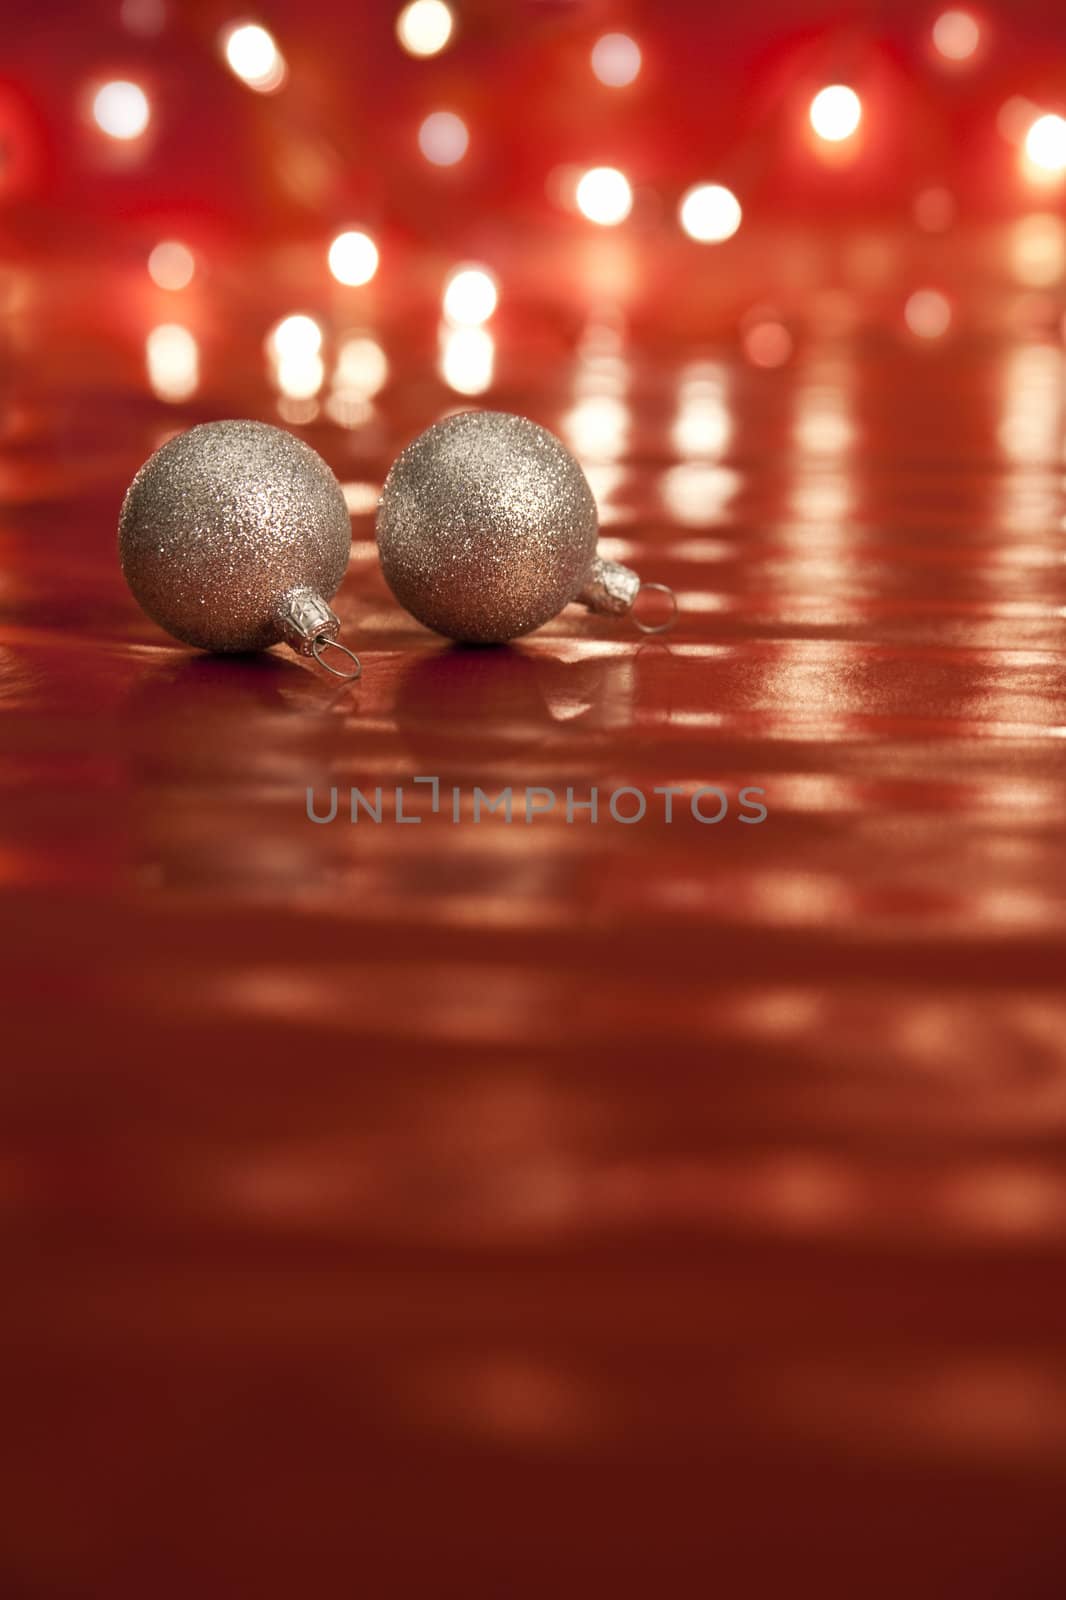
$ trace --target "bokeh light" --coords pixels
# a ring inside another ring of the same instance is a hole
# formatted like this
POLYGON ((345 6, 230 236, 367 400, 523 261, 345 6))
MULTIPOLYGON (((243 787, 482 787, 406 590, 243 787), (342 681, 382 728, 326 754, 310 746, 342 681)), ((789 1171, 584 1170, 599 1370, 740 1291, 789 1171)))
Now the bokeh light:
POLYGON ((173 291, 184 289, 192 281, 195 271, 195 260, 190 250, 183 244, 177 241, 163 241, 151 251, 147 262, 149 275, 158 287, 173 291))
POLYGON ((338 353, 334 381, 336 389, 353 392, 364 398, 372 397, 383 388, 388 378, 389 366, 385 352, 377 340, 367 334, 353 334, 342 341, 338 353))
POLYGON ((1010 143, 1017 145, 1023 144, 1026 136, 1035 119, 1039 114, 1039 108, 1024 95, 1012 95, 1003 104, 997 114, 997 127, 1002 137, 1010 143))
POLYGON ((831 85, 821 90, 812 101, 809 114, 811 125, 818 137, 829 143, 841 142, 852 136, 856 131, 861 121, 862 107, 859 97, 852 88, 842 85, 831 85))
MULTIPOLYGON (((1013 346, 1003 373, 1002 412, 996 435, 1002 448, 1013 462, 1050 467, 1061 458, 1063 415, 1063 355, 1052 345, 1026 343, 1013 346)), ((1050 522, 1061 516, 1061 494, 1057 477, 1047 482, 1046 489, 1031 481, 1027 487, 1016 480, 1004 484, 1005 508, 1014 529, 1045 536, 1050 522)))
POLYGON ((222 37, 223 52, 230 68, 247 86, 260 93, 270 93, 281 87, 286 75, 286 63, 271 34, 259 24, 246 23, 225 30, 222 37))
POLYGON ((920 191, 914 201, 914 216, 916 224, 922 231, 935 234, 948 232, 954 222, 957 208, 953 194, 944 186, 932 185, 920 191))
POLYGON ((343 285, 356 287, 364 285, 374 277, 379 263, 379 253, 373 240, 364 232, 357 230, 348 230, 340 234, 333 240, 328 253, 328 264, 333 277, 343 285))
POLYGON ((469 144, 469 135, 466 125, 460 117, 453 112, 439 111, 427 116, 419 128, 418 141, 423 156, 431 163, 438 166, 451 166, 461 161, 466 154, 469 144))
POLYGON ((276 360, 295 359, 303 356, 316 354, 321 350, 323 339, 322 329, 314 319, 302 312, 285 316, 272 330, 267 343, 276 360))
POLYGON ((577 185, 576 202, 581 213, 589 220, 602 226, 614 226, 625 220, 632 208, 632 191, 626 176, 614 167, 596 167, 584 173, 577 185))
POLYGON ((153 38, 162 32, 167 22, 168 12, 166 0, 122 0, 119 10, 119 18, 122 26, 130 33, 145 38, 153 38))
POLYGON ((591 395, 579 400, 562 419, 562 431, 566 440, 583 465, 589 463, 612 463, 624 453, 629 433, 630 413, 628 405, 620 397, 607 395, 591 395))
POLYGON ((633 39, 622 33, 609 33, 598 39, 594 45, 591 54, 592 70, 601 83, 609 87, 624 87, 634 82, 640 72, 642 64, 642 55, 639 47, 633 39))
POLYGON ((1050 213, 1033 213, 1016 221, 1011 227, 1008 248, 1011 269, 1018 282, 1028 288, 1047 289, 1059 286, 1066 275, 1066 226, 1060 218, 1050 213))
POLYGON ((708 462, 688 461, 671 467, 661 474, 660 491, 664 503, 674 518, 685 527, 713 527, 743 481, 734 468, 708 462))
POLYGON ((100 87, 93 100, 93 117, 99 128, 111 138, 124 141, 136 139, 144 133, 150 121, 150 106, 145 92, 137 83, 117 79, 100 87))
POLYGON ((463 268, 453 273, 446 284, 443 300, 443 312, 449 323, 460 326, 477 326, 487 321, 497 307, 498 291, 495 277, 484 267, 471 266, 463 268))
POLYGON ((765 370, 772 370, 786 365, 793 354, 794 342, 789 329, 780 321, 773 317, 765 316, 749 320, 742 329, 741 340, 745 356, 752 365, 765 370))
POLYGON ((717 459, 727 450, 733 435, 733 421, 727 399, 726 374, 718 364, 705 361, 690 362, 683 371, 679 382, 677 414, 671 430, 671 440, 679 456, 688 459, 717 459))
POLYGON ((911 333, 917 338, 924 340, 936 340, 942 338, 949 330, 952 319, 951 303, 943 293, 936 289, 926 288, 914 292, 907 301, 904 310, 904 319, 911 333))
POLYGON ((464 395, 483 394, 491 385, 494 373, 495 343, 491 334, 483 327, 446 327, 442 330, 440 370, 445 382, 455 391, 464 395))
POLYGON ((316 351, 305 350, 283 355, 276 363, 275 380, 279 391, 286 397, 296 400, 305 400, 314 397, 322 386, 326 374, 322 356, 316 351))
POLYGON ((958 10, 949 10, 940 15, 935 21, 932 32, 933 42, 937 51, 944 59, 954 62, 966 61, 974 56, 980 43, 981 34, 978 22, 969 12, 958 10))
POLYGON ((798 390, 795 397, 795 414, 793 424, 793 439, 799 451, 809 456, 838 457, 851 453, 858 441, 857 421, 847 388, 827 377, 825 381, 810 381, 798 390))
POLYGON ((351 430, 366 426, 371 420, 374 414, 374 408, 370 398, 356 390, 343 387, 333 387, 326 400, 324 408, 328 418, 339 426, 351 430))
POLYGON ((1046 114, 1037 118, 1030 127, 1025 139, 1025 155, 1035 169, 1051 174, 1056 174, 1066 171, 1066 120, 1055 114, 1046 114))
POLYGON ((726 241, 738 231, 742 218, 742 209, 736 197, 728 188, 714 184, 702 184, 689 189, 682 199, 679 216, 682 228, 693 240, 709 243, 726 241))
POLYGON ((180 402, 194 394, 199 384, 199 348, 194 336, 186 327, 176 324, 162 324, 151 329, 146 338, 146 367, 150 387, 157 397, 168 402, 180 402))
POLYGON ((454 28, 454 19, 450 8, 441 0, 414 0, 398 14, 396 24, 397 37, 402 48, 411 55, 423 58, 438 54, 450 42, 454 28))
POLYGON ((321 388, 325 377, 325 366, 322 354, 323 331, 315 319, 303 313, 293 313, 279 321, 268 336, 267 347, 275 383, 284 403, 278 405, 283 419, 293 425, 306 425, 317 413, 317 405, 310 404, 321 388))

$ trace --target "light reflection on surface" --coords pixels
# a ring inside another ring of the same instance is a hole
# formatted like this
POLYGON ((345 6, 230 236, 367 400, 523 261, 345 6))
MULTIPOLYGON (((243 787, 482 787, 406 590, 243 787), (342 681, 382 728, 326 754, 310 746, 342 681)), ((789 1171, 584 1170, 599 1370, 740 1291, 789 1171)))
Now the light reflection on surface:
POLYGON ((352 334, 342 339, 337 354, 334 381, 337 387, 367 397, 377 394, 388 380, 389 370, 388 358, 381 344, 370 335, 352 334))
POLYGON ((1066 1389, 1057 1366, 1021 1351, 1007 1356, 988 1354, 983 1360, 964 1351, 939 1358, 913 1353, 887 1371, 869 1368, 854 1358, 836 1363, 799 1362, 774 1396, 779 1409, 807 1439, 841 1443, 859 1431, 879 1460, 1006 1463, 1053 1461, 1066 1442, 1066 1389))
POLYGON ((607 395, 594 395, 580 400, 562 419, 562 430, 564 438, 579 460, 597 463, 609 463, 619 459, 625 448, 629 426, 629 411, 624 401, 607 395))
POLYGON ((604 1427, 604 1401, 586 1375, 578 1378, 560 1363, 501 1353, 474 1362, 434 1361, 414 1384, 408 1398, 420 1427, 445 1428, 463 1437, 470 1432, 511 1448, 562 1448, 597 1437, 604 1427))
POLYGON ((855 367, 853 354, 826 354, 816 360, 802 373, 793 392, 791 430, 793 444, 787 506, 799 525, 793 530, 784 530, 784 541, 807 545, 806 525, 817 522, 821 556, 830 565, 821 592, 834 593, 834 587, 846 581, 851 534, 848 519, 854 512, 857 429, 854 419, 855 367))
MULTIPOLYGON (((1023 466, 1017 461, 1004 472, 999 483, 997 513, 1005 532, 1013 536, 1021 535, 1046 540, 1049 528, 1063 527, 1061 482, 1056 472, 1047 467, 1037 470, 1032 466, 1023 466)), ((1045 547, 1041 550, 1016 548, 1010 552, 1011 558, 1031 566, 1060 565, 1062 558, 1045 547)), ((1007 455, 1013 455, 1012 445, 1021 442, 1023 449, 1028 447, 1027 438, 1031 438, 1039 450, 1041 443, 1039 434, 1029 435, 1026 423, 1018 431, 1014 422, 1006 421, 1000 442, 1006 441, 1007 455)))
POLYGON ((163 324, 151 329, 146 340, 146 363, 149 382, 153 392, 157 397, 169 402, 177 402, 190 398, 199 387, 199 347, 195 336, 186 328, 177 324, 163 324))
POLYGON ((1002 412, 998 432, 999 445, 1012 461, 1025 465, 1038 465, 1060 459, 1063 445, 1064 399, 1064 355, 1058 346, 1033 344, 1016 346, 1007 353, 1004 365, 1002 412))
POLYGON ((1066 1183, 1058 1172, 1032 1167, 988 1164, 966 1168, 943 1183, 941 1202, 947 1224, 961 1225, 986 1235, 1043 1234, 1050 1230, 1060 1233, 1066 1229, 1066 1183))
POLYGON ((843 395, 831 389, 811 386, 798 390, 794 434, 795 443, 799 450, 810 455, 838 455, 849 451, 856 443, 856 429, 843 395))
POLYGON ((738 471, 719 465, 690 461, 671 468, 663 473, 659 484, 663 503, 680 524, 687 527, 699 527, 717 522, 738 490, 742 481, 738 471))
POLYGON ((495 342, 491 333, 483 327, 453 327, 443 324, 440 333, 440 371, 446 383, 458 393, 471 396, 483 393, 490 388, 493 380, 495 361, 495 342))
POLYGON ((359 481, 343 482, 341 485, 349 515, 366 515, 376 511, 381 491, 380 484, 359 481))
POLYGON ((733 428, 728 405, 724 370, 720 365, 709 362, 692 362, 682 369, 678 389, 678 408, 670 437, 679 456, 690 459, 716 459, 727 452, 732 438, 733 428))
POLYGON ((324 403, 325 412, 330 419, 340 427, 351 430, 365 426, 374 415, 374 407, 369 398, 360 390, 334 386, 330 391, 324 403))
POLYGON ((318 407, 314 400, 324 384, 326 371, 323 355, 323 331, 318 322, 307 314, 297 313, 285 317, 276 324, 267 337, 266 348, 272 381, 280 396, 278 409, 283 419, 294 425, 304 425, 317 415, 318 407))
POLYGON ((586 361, 596 358, 621 357, 624 349, 626 325, 624 314, 617 308, 611 307, 592 313, 583 328, 577 348, 579 356, 586 361))
POLYGON ((624 353, 624 342, 620 326, 609 321, 599 322, 592 320, 587 325, 577 347, 577 359, 573 375, 573 393, 576 400, 604 397, 620 401, 629 389, 631 377, 630 367, 624 353))
POLYGON ((1060 284, 1066 271, 1066 226, 1060 218, 1050 213, 1034 213, 1015 222, 1010 229, 1008 250, 1011 268, 1018 282, 1030 288, 1049 288, 1060 284))
MULTIPOLYGON (((811 626, 824 625, 834 614, 839 621, 846 615, 841 602, 851 584, 854 535, 851 520, 856 508, 856 444, 858 431, 853 418, 855 372, 852 356, 824 357, 804 372, 793 391, 791 426, 792 441, 785 505, 792 522, 780 528, 779 539, 789 555, 782 566, 775 586, 789 615, 811 626), (812 558, 817 561, 817 577, 810 568, 812 558)), ((832 684, 828 680, 814 691, 828 696, 821 709, 829 716, 836 710, 832 684)), ((770 667, 770 682, 787 694, 787 676, 780 677, 781 666, 770 667)))
POLYGON ((319 401, 312 395, 291 395, 281 392, 277 402, 277 412, 283 422, 292 427, 306 427, 316 420, 320 411, 319 401))
MULTIPOLYGON (((627 508, 614 504, 614 497, 626 478, 625 469, 610 463, 597 463, 586 460, 583 464, 583 471, 596 501, 601 527, 611 527, 630 519, 631 514, 627 508)), ((601 540, 601 554, 603 544, 601 540)))
MULTIPOLYGON (((489 1442, 528 1451, 538 1475, 589 1463, 588 1440, 612 1437, 656 1493, 664 1458, 717 1462, 758 1445, 782 1476, 813 1442, 841 1485, 898 1457, 925 1487, 946 1459, 970 1482, 972 1459, 1058 1463, 1066 1436, 1066 1384, 1046 1328, 1066 1210, 1055 1154, 1066 1113, 1058 821, 1063 811, 1061 351, 951 341, 930 357, 894 338, 855 362, 823 360, 808 326, 793 366, 768 378, 747 368, 732 338, 718 360, 664 372, 606 315, 584 340, 572 391, 547 360, 515 403, 552 412, 592 402, 582 424, 611 458, 588 467, 595 493, 639 524, 602 541, 612 558, 680 564, 681 626, 669 644, 641 651, 624 632, 573 614, 506 652, 455 651, 407 624, 367 570, 340 598, 380 650, 356 705, 339 709, 294 659, 196 663, 117 602, 108 502, 95 535, 73 465, 5 456, 5 490, 44 502, 67 472, 60 562, 42 548, 40 506, 5 504, 4 606, 16 624, 1 676, 21 707, 7 797, 19 826, 4 880, 53 884, 57 900, 24 935, 56 962, 55 904, 84 948, 106 935, 111 958, 88 976, 66 968, 90 1020, 115 1023, 102 1064, 51 1038, 48 1007, 36 1009, 22 1047, 40 1091, 95 1106, 87 1127, 13 1124, 33 1220, 79 1239, 105 1221, 104 1286, 86 1339, 85 1272, 49 1290, 61 1416, 77 1362, 167 1372, 198 1425, 213 1406, 236 1438, 232 1374, 259 1348, 270 1372, 318 1373, 294 1403, 318 1405, 341 1475, 352 1466, 351 1415, 398 1454, 424 1433, 451 1434, 449 1472, 413 1451, 435 1494, 476 1503, 489 1442), (396 784, 445 763, 498 787, 593 773, 767 782, 773 822, 743 840, 710 831, 455 827, 311 829, 299 812, 304 780, 396 784), (153 871, 122 904, 77 910, 97 854, 128 852, 128 811, 148 817, 153 871), (66 857, 47 790, 63 760, 76 778, 78 806, 63 805, 66 857), (60 692, 95 717, 36 726, 60 692), (669 1095, 648 1088, 656 1050, 671 1064, 669 1095), (166 682, 143 698, 147 666, 166 661, 166 682), (1044 1286, 1035 1300, 995 1292, 1017 1281, 1044 1286), (277 714, 301 690, 298 717, 277 714)), ((353 330, 324 358, 321 328, 297 325, 294 355, 325 360, 334 403, 375 411, 374 443, 329 435, 352 514, 372 519, 380 476, 413 423, 425 352, 389 342, 395 382, 375 336, 353 330)), ((117 1549, 140 1490, 133 1468, 113 1489, 117 1549)), ((123 1442, 139 1471, 158 1431, 126 1419, 123 1442)), ((313 1472, 305 1523, 312 1547, 323 1521, 313 1472)), ((255 1467, 240 1451, 224 1461, 231 1484, 255 1467)), ((1033 1480, 1023 1479, 1013 1505, 1023 1523, 1033 1480)), ((81 1411, 55 1455, 79 1448, 81 1411)), ((294 421, 319 403, 281 396, 294 421)), ((183 420, 147 406, 154 431, 183 420)), ((367 519, 357 560, 374 563, 367 519)), ((205 1458, 197 1428, 179 1448, 205 1458)), ((892 288, 897 321, 911 283, 892 288)))
POLYGON ((624 321, 620 315, 602 312, 589 317, 578 342, 572 384, 574 405, 561 420, 561 434, 586 468, 610 466, 622 453, 628 440, 631 419, 625 397, 630 386, 631 372, 625 355, 624 321))

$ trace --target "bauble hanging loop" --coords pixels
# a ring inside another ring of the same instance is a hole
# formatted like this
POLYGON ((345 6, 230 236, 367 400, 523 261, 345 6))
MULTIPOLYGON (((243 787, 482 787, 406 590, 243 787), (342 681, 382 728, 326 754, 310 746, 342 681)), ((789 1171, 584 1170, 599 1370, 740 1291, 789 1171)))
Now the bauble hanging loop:
POLYGON ((398 457, 387 476, 377 513, 377 541, 384 576, 399 603, 426 626, 457 640, 483 643, 504 642, 541 626, 574 600, 603 615, 629 615, 642 586, 635 571, 597 556, 598 520, 595 499, 579 464, 554 435, 525 417, 499 412, 467 412, 448 417, 420 434, 398 457))
POLYGON ((334 645, 355 663, 351 673, 330 672, 355 679, 360 673, 358 658, 337 642, 340 623, 328 603, 343 580, 350 554, 351 526, 343 492, 331 469, 314 450, 283 429, 251 420, 227 420, 200 425, 166 442, 139 470, 127 491, 119 522, 119 555, 126 581, 144 612, 175 638, 208 651, 255 652, 279 642, 321 662, 322 649, 334 645))

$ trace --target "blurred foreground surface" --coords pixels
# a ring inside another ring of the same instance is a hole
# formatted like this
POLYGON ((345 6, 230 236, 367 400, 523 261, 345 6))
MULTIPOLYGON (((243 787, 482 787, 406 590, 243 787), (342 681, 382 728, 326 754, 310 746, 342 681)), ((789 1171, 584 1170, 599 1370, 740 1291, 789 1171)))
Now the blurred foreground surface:
POLYGON ((289 655, 216 661, 177 648, 136 612, 116 569, 114 527, 127 478, 169 430, 212 415, 280 416, 249 359, 258 327, 208 330, 201 351, 216 387, 171 408, 101 362, 88 303, 82 339, 28 329, 4 399, 0 487, 0 739, 3 795, 0 1121, 6 1354, 0 1589, 15 1597, 693 1595, 1060 1597, 1066 1580, 1066 1129, 1062 353, 1049 331, 975 330, 927 348, 835 325, 754 368, 735 344, 683 352, 605 320, 548 336, 516 311, 501 330, 493 385, 471 401, 530 413, 579 450, 603 509, 605 552, 678 589, 683 621, 664 642, 573 610, 513 649, 455 650, 403 617, 383 587, 372 547, 373 501, 393 453, 459 397, 435 377, 432 328, 382 335, 389 381, 372 401, 287 409, 347 485, 356 543, 338 608, 365 667, 360 687, 343 691, 289 655), (408 786, 417 774, 470 788, 765 787, 770 819, 759 828, 648 816, 640 825, 426 815, 419 826, 344 821, 347 787, 408 786), (304 799, 341 789, 339 820, 313 826, 304 799))

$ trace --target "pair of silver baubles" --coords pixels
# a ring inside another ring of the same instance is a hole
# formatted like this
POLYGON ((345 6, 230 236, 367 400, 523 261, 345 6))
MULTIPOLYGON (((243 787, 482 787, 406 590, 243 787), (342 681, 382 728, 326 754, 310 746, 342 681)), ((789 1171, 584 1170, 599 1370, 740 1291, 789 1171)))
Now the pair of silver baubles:
MULTIPOLYGON (((328 603, 345 577, 352 531, 342 487, 317 452, 287 431, 253 420, 231 420, 202 424, 169 440, 141 467, 127 491, 119 523, 119 550, 123 573, 136 600, 156 623, 182 642, 210 651, 249 653, 283 642, 344 678, 358 675, 358 659, 338 641, 339 620, 328 603)), ((630 614, 643 585, 635 572, 597 555, 598 521, 594 496, 578 463, 554 435, 526 418, 493 411, 450 415, 422 433, 398 456, 386 478, 377 513, 377 541, 384 576, 400 604, 424 625, 454 640, 497 644, 531 632, 574 601, 605 614, 630 614)))

